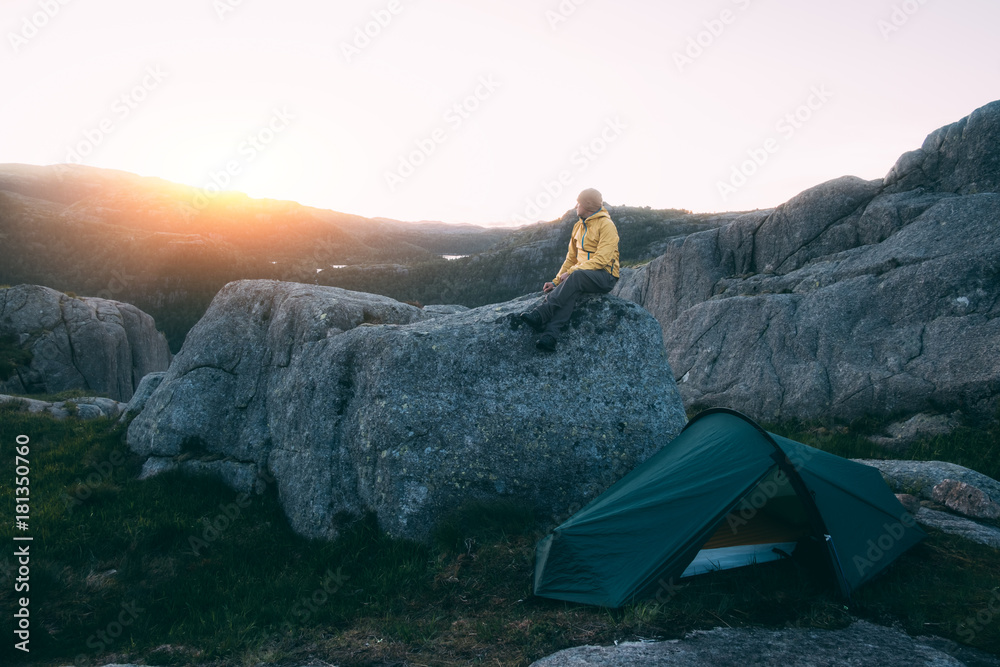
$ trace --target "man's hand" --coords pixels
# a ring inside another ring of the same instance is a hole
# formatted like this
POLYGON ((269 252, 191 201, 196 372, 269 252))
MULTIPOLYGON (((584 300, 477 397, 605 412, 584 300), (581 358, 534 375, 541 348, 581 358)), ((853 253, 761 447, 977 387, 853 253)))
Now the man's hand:
MULTIPOLYGON (((556 286, 556 284, 552 282, 546 282, 543 286, 543 293, 547 293, 553 290, 556 286)), ((570 274, 569 272, 564 272, 558 276, 557 281, 558 279, 560 284, 568 278, 570 274)))

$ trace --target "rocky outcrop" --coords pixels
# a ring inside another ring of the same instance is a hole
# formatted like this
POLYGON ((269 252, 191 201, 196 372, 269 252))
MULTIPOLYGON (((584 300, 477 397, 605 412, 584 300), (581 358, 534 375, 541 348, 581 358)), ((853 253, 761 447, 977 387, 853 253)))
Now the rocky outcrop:
MULTIPOLYGON (((217 296, 128 430, 128 443, 135 452, 158 459, 151 466, 167 467, 171 459, 211 461, 221 477, 226 466, 249 467, 273 485, 295 531, 312 538, 334 538, 342 521, 373 510, 387 533, 425 540, 440 517, 466 501, 508 498, 531 504, 543 517, 559 515, 599 493, 677 434, 686 420, 655 319, 634 304, 607 295, 581 300, 557 354, 544 356, 534 348, 534 336, 515 316, 529 305, 526 299, 450 314, 433 315, 384 297, 331 288, 270 281, 243 281, 227 285, 217 296)), ((244 479, 245 472, 229 474, 230 479, 244 479)))
POLYGON ((170 362, 170 354, 165 337, 156 328, 152 317, 130 304, 98 298, 70 296, 49 288, 32 285, 19 285, 0 290, 0 336, 13 338, 18 346, 30 352, 31 362, 17 367, 10 378, 0 383, 0 391, 20 394, 53 393, 74 389, 92 390, 118 401, 128 401, 141 380, 147 373, 166 370, 170 362))
POLYGON ((693 631, 680 640, 657 642, 626 642, 611 646, 585 646, 567 649, 532 663, 532 667, 741 667, 749 664, 760 665, 877 665, 881 667, 910 667, 921 666, 952 667, 998 667, 1000 661, 990 655, 935 637, 911 637, 901 631, 858 620, 840 631, 809 628, 790 628, 775 630, 755 628, 718 628, 708 631, 693 631))
POLYGON ((759 419, 833 417, 848 419, 864 415, 961 408, 973 412, 992 414, 1000 394, 1000 356, 995 353, 1000 327, 1000 102, 993 102, 959 122, 931 133, 920 150, 903 155, 884 180, 868 181, 844 176, 806 191, 774 210, 747 214, 724 227, 677 239, 666 253, 649 264, 623 276, 614 294, 640 303, 658 319, 685 404, 723 406, 741 410, 759 419))

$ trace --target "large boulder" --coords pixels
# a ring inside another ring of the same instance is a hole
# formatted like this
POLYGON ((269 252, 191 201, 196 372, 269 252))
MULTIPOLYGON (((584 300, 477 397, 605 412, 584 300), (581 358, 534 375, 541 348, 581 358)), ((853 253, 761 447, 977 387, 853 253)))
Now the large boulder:
POLYGON ((845 176, 806 191, 774 210, 747 214, 724 227, 677 239, 665 254, 640 269, 626 273, 613 293, 641 304, 658 319, 685 404, 724 406, 744 411, 759 419, 833 417, 848 419, 872 413, 909 413, 953 407, 989 416, 996 407, 1000 388, 1000 356, 995 353, 1000 335, 1000 141, 1000 102, 994 102, 955 124, 934 132, 920 150, 903 157, 884 180, 867 181, 845 176))
POLYGON ((19 285, 14 287, 0 289, 0 335, 31 354, 30 363, 19 366, 7 380, 0 382, 0 393, 56 393, 67 390, 83 389, 105 394, 116 401, 129 401, 144 375, 166 369, 170 362, 170 352, 164 335, 157 330, 153 318, 131 304, 94 297, 73 297, 49 288, 35 285, 19 285))
POLYGON ((566 649, 532 663, 532 667, 740 667, 746 665, 877 665, 881 667, 1000 667, 1000 661, 993 656, 937 637, 911 637, 898 629, 875 625, 864 620, 856 620, 847 628, 836 630, 812 628, 788 628, 775 630, 760 628, 718 628, 708 631, 693 631, 680 640, 656 642, 625 642, 611 646, 585 646, 566 649))
POLYGON ((515 315, 528 307, 527 299, 435 316, 388 298, 327 287, 268 281, 240 281, 222 289, 127 432, 132 450, 156 459, 156 469, 166 469, 167 459, 213 461, 213 465, 252 466, 273 484, 294 530, 311 538, 334 538, 344 520, 372 510, 390 535, 426 540, 440 517, 467 501, 509 499, 527 502, 543 516, 555 517, 598 494, 676 435, 686 420, 656 320, 635 304, 606 295, 581 299, 558 351, 550 356, 535 350, 534 337, 515 315))

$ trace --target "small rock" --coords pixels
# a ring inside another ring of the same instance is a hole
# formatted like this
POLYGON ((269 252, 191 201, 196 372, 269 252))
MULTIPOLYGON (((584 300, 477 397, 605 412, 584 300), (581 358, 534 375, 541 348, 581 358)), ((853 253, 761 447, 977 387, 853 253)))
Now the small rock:
POLYGON ((915 516, 918 523, 940 530, 946 533, 957 535, 976 542, 982 544, 996 548, 1000 548, 1000 529, 984 525, 971 520, 922 506, 915 516))
POLYGON ((931 493, 931 498, 951 510, 967 517, 986 519, 995 519, 1000 518, 1000 506, 981 490, 963 482, 951 479, 946 479, 933 487, 931 493))
POLYGON ((149 457, 144 463, 137 479, 141 480, 145 480, 170 471, 176 470, 178 466, 170 457, 149 457))
POLYGON ((114 569, 113 569, 102 572, 91 572, 85 579, 86 586, 91 589, 98 590, 112 582, 118 571, 114 569))
POLYGON ((126 407, 126 403, 120 402, 113 399, 101 397, 85 397, 72 400, 79 406, 84 405, 89 405, 97 407, 100 411, 102 416, 113 419, 119 416, 126 407))
POLYGON ((913 515, 915 515, 919 510, 921 506, 918 498, 910 494, 896 494, 897 498, 903 506, 906 511, 913 515))
POLYGON ((885 448, 896 451, 904 450, 921 438, 930 437, 949 434, 959 427, 960 423, 957 417, 958 413, 947 415, 933 415, 925 413, 920 413, 904 421, 893 423, 887 427, 885 435, 869 437, 871 441, 885 448))
POLYGON ((49 402, 7 395, 0 395, 0 404, 11 403, 18 405, 21 410, 26 410, 30 413, 39 413, 50 409, 53 404, 49 402))
POLYGON ((894 493, 908 493, 926 500, 934 500, 933 491, 935 486, 947 480, 956 480, 978 489, 990 499, 1000 499, 1000 482, 980 473, 956 464, 938 461, 918 461, 867 459, 854 459, 855 461, 878 469, 894 493))
POLYGON ((0 395, 0 404, 7 403, 20 404, 22 408, 33 414, 45 412, 60 420, 73 416, 77 418, 86 420, 104 417, 115 418, 126 405, 104 397, 88 397, 78 398, 53 403, 39 400, 5 395, 0 395))
POLYGON ((83 404, 73 401, 76 405, 76 417, 82 420, 91 420, 101 418, 106 416, 98 406, 90 404, 83 404))

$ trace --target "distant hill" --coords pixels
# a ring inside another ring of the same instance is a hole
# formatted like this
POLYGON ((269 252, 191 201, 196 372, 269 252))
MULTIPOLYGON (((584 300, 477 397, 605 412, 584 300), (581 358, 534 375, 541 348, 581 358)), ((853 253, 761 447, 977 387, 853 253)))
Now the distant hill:
MULTIPOLYGON (((235 279, 264 278, 331 285, 422 303, 456 303, 471 306, 506 300, 534 290, 555 271, 561 261, 575 217, 570 211, 561 220, 516 229, 370 218, 304 206, 288 201, 253 199, 241 193, 214 193, 132 173, 74 165, 39 166, 0 164, 0 241, 4 258, 0 271, 0 284, 32 283, 82 295, 103 297, 132 303, 153 315, 176 353, 188 329, 198 320, 219 288, 235 279)), ((670 237, 720 226, 736 215, 694 215, 687 211, 612 206, 611 213, 621 230, 622 263, 639 263, 659 255, 670 237)))
POLYGON ((20 203, 29 209, 34 205, 58 206, 64 222, 98 222, 117 226, 141 239, 141 232, 161 234, 169 242, 227 245, 268 262, 295 260, 315 251, 316 240, 325 241, 321 260, 342 263, 395 260, 449 253, 469 253, 483 250, 508 232, 475 226, 425 222, 412 224, 381 218, 374 219, 304 206, 294 202, 251 198, 241 193, 207 194, 200 189, 119 171, 72 165, 41 167, 25 165, 0 165, 0 192, 21 195, 20 203))

